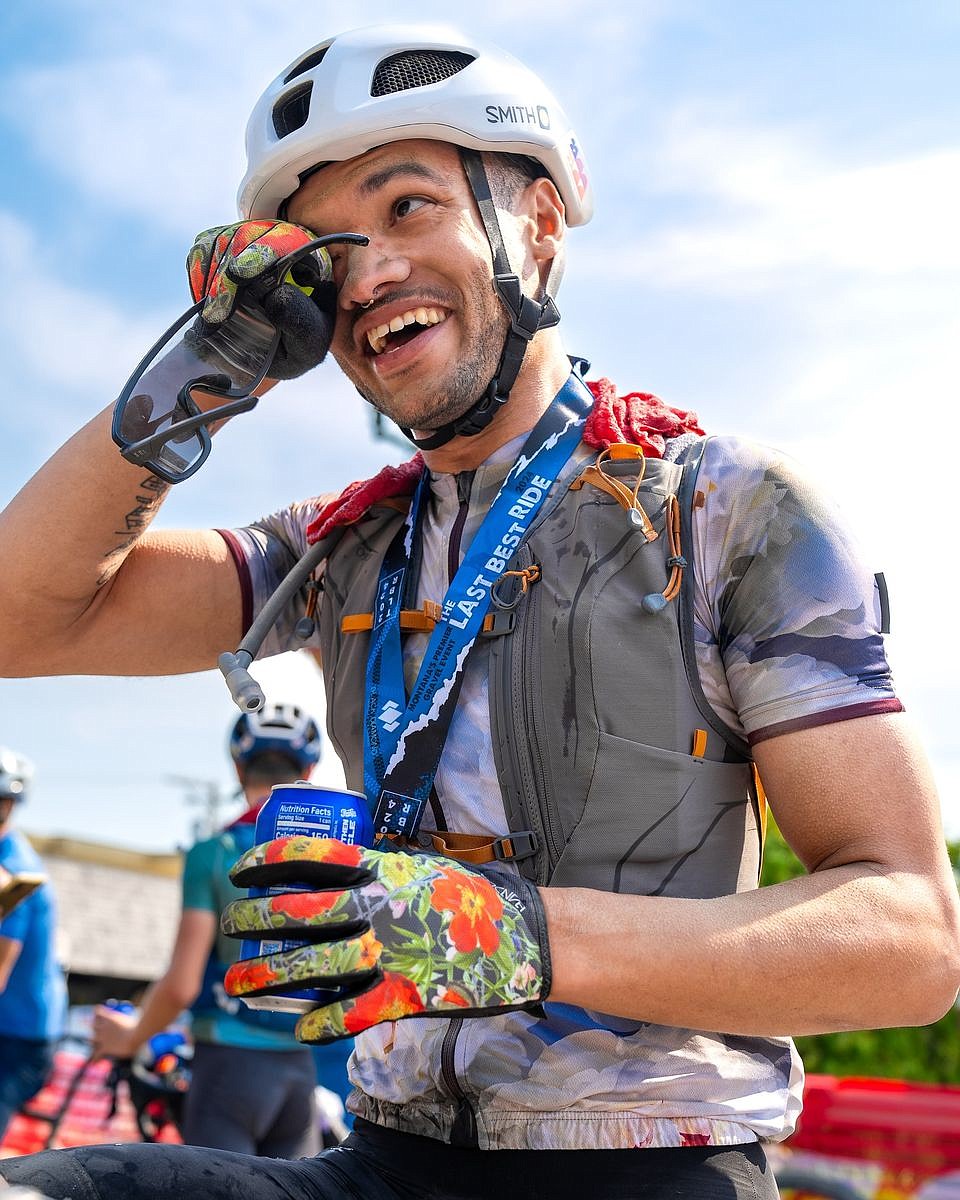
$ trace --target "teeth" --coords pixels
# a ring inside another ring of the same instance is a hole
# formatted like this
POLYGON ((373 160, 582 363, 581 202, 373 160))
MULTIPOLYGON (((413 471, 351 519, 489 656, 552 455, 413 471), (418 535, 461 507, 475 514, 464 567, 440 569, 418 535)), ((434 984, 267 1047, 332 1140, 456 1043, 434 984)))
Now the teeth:
POLYGON ((400 331, 406 327, 415 323, 428 327, 442 322, 445 318, 445 313, 435 308, 419 307, 414 310, 409 310, 392 318, 388 323, 384 323, 367 332, 368 341, 375 354, 382 353, 386 345, 388 334, 400 331))

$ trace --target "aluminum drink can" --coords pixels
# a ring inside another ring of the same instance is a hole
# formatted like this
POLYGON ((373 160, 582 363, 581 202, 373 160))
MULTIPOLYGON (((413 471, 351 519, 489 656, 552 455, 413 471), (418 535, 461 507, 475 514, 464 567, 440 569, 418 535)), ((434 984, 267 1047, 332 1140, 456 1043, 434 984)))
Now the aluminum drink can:
MULTIPOLYGON (((277 838, 300 836, 336 839, 349 844, 371 845, 373 838, 373 825, 363 793, 311 784, 303 780, 291 784, 275 785, 258 815, 255 830, 256 843, 261 844, 277 838)), ((252 1009, 291 1013, 302 1013, 332 1000, 333 994, 314 988, 243 999, 243 1003, 252 1009)), ((305 944, 301 941, 284 939, 267 941, 242 940, 239 958, 244 959, 292 949, 305 944)), ((248 896, 258 897, 296 890, 311 890, 309 886, 285 884, 268 888, 249 888, 248 896)))

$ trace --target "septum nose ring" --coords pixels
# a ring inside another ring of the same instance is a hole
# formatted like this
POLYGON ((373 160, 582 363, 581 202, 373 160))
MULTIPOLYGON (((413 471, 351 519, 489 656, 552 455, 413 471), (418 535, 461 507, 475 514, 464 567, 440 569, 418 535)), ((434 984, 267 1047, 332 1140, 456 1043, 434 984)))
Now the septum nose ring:
POLYGON ((380 289, 380 285, 376 285, 373 289, 370 299, 366 302, 361 304, 360 307, 365 310, 373 306, 378 297, 378 293, 380 289))

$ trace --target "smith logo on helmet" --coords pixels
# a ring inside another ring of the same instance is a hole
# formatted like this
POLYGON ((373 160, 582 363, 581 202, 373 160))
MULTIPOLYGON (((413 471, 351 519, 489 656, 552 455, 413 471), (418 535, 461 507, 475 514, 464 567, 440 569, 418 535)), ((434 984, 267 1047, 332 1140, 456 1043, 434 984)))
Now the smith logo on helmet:
POLYGON ((535 125, 544 130, 549 130, 551 126, 550 114, 548 109, 543 105, 532 106, 516 105, 503 106, 499 105, 488 105, 485 109, 487 116, 488 123, 508 123, 531 126, 535 125))

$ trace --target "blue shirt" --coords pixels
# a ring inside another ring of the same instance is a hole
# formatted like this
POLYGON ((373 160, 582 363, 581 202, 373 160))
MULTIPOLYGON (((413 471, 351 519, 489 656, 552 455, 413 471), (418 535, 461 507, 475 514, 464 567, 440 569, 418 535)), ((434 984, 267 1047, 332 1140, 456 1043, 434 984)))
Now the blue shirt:
MULTIPOLYGON (((0 922, 0 936, 19 943, 20 950, 5 988, 0 994, 0 1035, 29 1040, 56 1040, 64 1033, 67 1003, 66 983, 55 954, 56 904, 51 884, 44 884, 23 901, 0 922)), ((10 873, 43 871, 41 860, 23 835, 17 832, 11 832, 0 839, 0 864, 10 873)))

